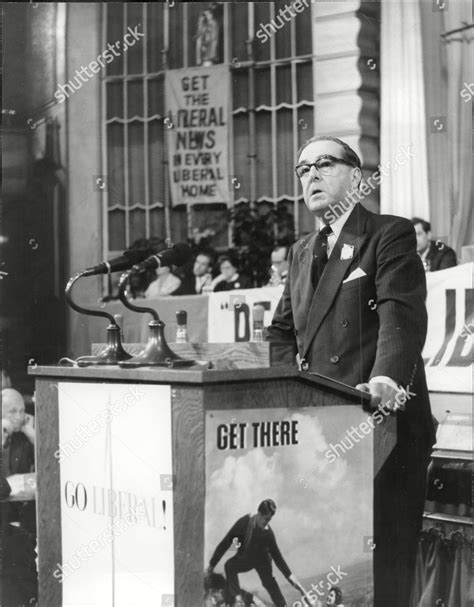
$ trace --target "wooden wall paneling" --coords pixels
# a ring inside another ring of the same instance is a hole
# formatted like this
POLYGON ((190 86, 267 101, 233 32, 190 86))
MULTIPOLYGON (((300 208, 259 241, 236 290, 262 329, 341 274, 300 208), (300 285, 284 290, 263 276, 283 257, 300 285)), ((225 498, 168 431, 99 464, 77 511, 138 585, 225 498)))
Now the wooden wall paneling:
POLYGON ((186 386, 172 385, 171 395, 172 401, 173 465, 173 480, 174 484, 173 505, 174 511, 175 583, 178 600, 175 604, 189 607, 202 604, 204 560, 204 515, 205 493, 205 421, 202 389, 186 386))
POLYGON ((206 385, 205 390, 205 404, 206 410, 233 408, 264 408, 322 406, 342 404, 358 404, 357 399, 349 394, 345 395, 339 392, 336 386, 331 387, 318 384, 319 379, 302 375, 298 377, 274 377, 266 380, 244 381, 230 381, 224 384, 206 385))
POLYGON ((212 385, 205 386, 204 395, 206 411, 212 410, 266 408, 288 407, 288 379, 274 379, 269 381, 260 381, 234 382, 230 381, 224 384, 212 385))

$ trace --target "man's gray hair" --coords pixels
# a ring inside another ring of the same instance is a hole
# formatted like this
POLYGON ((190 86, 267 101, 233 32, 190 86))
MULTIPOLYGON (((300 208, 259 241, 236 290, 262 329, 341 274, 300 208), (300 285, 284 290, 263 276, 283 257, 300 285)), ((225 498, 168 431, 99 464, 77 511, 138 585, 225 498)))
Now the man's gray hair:
POLYGON ((297 152, 297 159, 304 149, 310 144, 314 142, 323 140, 332 141, 338 144, 342 147, 344 151, 345 157, 344 159, 351 163, 355 167, 361 169, 361 161, 359 157, 355 151, 346 143, 340 139, 335 137, 327 136, 315 136, 304 142, 297 152))

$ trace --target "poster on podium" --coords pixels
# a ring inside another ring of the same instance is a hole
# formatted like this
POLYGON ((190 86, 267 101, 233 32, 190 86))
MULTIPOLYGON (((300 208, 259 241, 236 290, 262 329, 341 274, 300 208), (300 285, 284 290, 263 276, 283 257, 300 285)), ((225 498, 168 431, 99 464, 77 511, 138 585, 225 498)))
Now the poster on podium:
POLYGON ((207 573, 205 580, 207 606, 222 599, 231 604, 246 606, 325 606, 331 592, 344 604, 371 606, 373 601, 372 557, 373 553, 373 427, 367 421, 367 415, 357 406, 341 405, 324 407, 237 409, 208 411, 206 415, 206 484, 204 560, 207 573))
POLYGON ((59 382, 59 446, 54 455, 60 463, 61 511, 61 537, 62 559, 51 573, 62 585, 63 605, 70 607, 102 607, 106 605, 125 607, 132 605, 174 605, 174 559, 171 407, 170 385, 156 385, 59 382))

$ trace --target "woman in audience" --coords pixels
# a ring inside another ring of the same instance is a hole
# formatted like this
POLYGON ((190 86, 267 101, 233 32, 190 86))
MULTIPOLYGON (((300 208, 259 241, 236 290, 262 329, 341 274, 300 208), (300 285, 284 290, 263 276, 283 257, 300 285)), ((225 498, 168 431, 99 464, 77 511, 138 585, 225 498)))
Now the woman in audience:
POLYGON ((156 269, 157 279, 152 282, 145 291, 145 297, 148 299, 166 296, 167 295, 171 295, 181 286, 181 281, 178 277, 174 275, 170 267, 163 266, 156 269))
POLYGON ((246 276, 238 272, 237 263, 231 255, 224 255, 219 258, 218 263, 220 271, 220 275, 213 280, 213 291, 216 292, 228 291, 236 289, 243 289, 252 288, 251 280, 246 276))

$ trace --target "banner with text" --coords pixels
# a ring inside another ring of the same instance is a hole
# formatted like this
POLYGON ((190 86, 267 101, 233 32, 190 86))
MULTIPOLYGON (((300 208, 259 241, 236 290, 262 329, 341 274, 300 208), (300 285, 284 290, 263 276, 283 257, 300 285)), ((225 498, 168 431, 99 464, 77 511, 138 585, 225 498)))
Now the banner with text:
POLYGON ((63 605, 70 607, 101 607, 112 604, 118 607, 134 605, 174 605, 174 562, 171 397, 170 385, 119 384, 60 382, 58 386, 59 430, 59 447, 54 455, 60 461, 62 562, 54 564, 53 576, 62 583, 63 605))
POLYGON ((474 302, 474 293, 472 282, 474 262, 448 269, 427 274, 427 288, 428 332, 423 354, 428 384, 430 391, 469 393, 473 392, 472 380, 473 358, 474 302))
POLYGON ((168 150, 169 172, 172 204, 230 203, 231 199, 228 160, 228 135, 230 72, 225 66, 212 66, 167 71, 165 83, 165 100, 167 111, 165 125, 168 130, 168 150))

